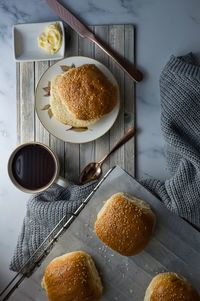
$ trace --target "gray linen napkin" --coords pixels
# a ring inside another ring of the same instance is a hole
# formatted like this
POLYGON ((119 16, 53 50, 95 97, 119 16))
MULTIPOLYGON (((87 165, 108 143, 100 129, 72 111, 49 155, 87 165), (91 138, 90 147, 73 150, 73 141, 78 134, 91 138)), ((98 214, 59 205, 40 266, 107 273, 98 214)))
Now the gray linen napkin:
POLYGON ((192 53, 182 57, 176 57, 172 56, 161 73, 160 82, 161 108, 161 128, 165 142, 166 148, 166 155, 168 167, 172 177, 164 182, 157 180, 145 180, 141 182, 164 203, 168 209, 184 218, 200 229, 200 69, 192 53))
MULTIPOLYGON (((162 72, 160 80, 161 100, 161 125, 163 134, 166 144, 166 152, 168 165, 173 177, 163 182, 156 180, 145 180, 141 182, 164 203, 170 210, 186 219, 193 224, 200 228, 200 68, 196 64, 193 55, 189 55, 179 58, 172 56, 162 72)), ((48 189, 47 191, 32 197, 29 201, 27 207, 27 212, 10 267, 13 271, 19 271, 22 266, 40 245, 49 233, 64 216, 68 219, 94 187, 94 183, 82 186, 71 186, 65 189, 59 186, 54 186, 48 189)))

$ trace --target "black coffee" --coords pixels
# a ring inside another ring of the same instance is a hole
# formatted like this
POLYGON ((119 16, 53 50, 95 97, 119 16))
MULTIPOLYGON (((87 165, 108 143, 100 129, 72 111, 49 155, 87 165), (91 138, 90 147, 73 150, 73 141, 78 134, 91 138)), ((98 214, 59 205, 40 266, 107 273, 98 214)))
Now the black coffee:
POLYGON ((30 145, 27 145, 20 149, 15 155, 12 162, 12 172, 15 179, 21 186, 27 189, 32 190, 36 190, 41 188, 47 185, 53 178, 55 174, 56 169, 56 165, 53 157, 47 149, 40 145, 34 144, 30 145))

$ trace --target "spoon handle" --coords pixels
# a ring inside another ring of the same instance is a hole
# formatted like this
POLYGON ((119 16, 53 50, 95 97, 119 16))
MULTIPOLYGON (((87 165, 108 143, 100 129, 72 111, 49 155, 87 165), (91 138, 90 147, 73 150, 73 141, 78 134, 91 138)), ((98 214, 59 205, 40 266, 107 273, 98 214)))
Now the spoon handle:
POLYGON ((135 133, 135 128, 131 127, 133 128, 129 128, 122 138, 118 141, 118 142, 110 151, 104 158, 99 161, 99 164, 102 165, 107 158, 114 152, 119 148, 133 137, 135 133))

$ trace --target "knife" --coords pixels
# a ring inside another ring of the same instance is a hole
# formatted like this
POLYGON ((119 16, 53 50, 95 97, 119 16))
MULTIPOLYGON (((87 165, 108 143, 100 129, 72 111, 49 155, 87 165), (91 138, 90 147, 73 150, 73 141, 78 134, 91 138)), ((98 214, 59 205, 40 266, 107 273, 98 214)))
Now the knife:
POLYGON ((96 44, 121 67, 123 71, 127 73, 135 82, 140 82, 143 78, 143 74, 138 70, 131 64, 115 52, 108 46, 102 41, 98 38, 95 35, 92 31, 81 22, 67 9, 56 0, 46 0, 48 4, 61 19, 65 21, 68 25, 82 37, 87 38, 96 44))

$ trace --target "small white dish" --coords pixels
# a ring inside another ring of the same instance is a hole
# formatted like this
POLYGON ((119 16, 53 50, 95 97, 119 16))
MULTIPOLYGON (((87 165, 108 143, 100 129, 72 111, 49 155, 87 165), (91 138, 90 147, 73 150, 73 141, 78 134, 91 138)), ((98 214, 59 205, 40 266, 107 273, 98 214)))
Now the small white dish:
POLYGON ((23 24, 18 24, 13 26, 13 41, 14 57, 16 61, 35 61, 54 60, 58 60, 63 58, 65 53, 65 34, 63 22, 59 21, 54 21, 50 22, 37 23, 23 24), (60 24, 62 31, 62 43, 61 47, 58 52, 52 55, 46 52, 42 49, 38 47, 38 42, 37 40, 39 35, 44 31, 46 26, 57 22, 60 24))
POLYGON ((66 142, 77 143, 84 143, 92 141, 98 138, 103 135, 111 128, 115 121, 118 115, 120 106, 120 102, 119 89, 117 82, 110 70, 101 63, 93 59, 86 57, 78 56, 73 57, 69 57, 62 60, 49 67, 43 74, 40 79, 37 85, 35 93, 35 108, 39 119, 48 132, 54 136, 66 142), (95 64, 106 76, 117 88, 117 104, 112 111, 104 116, 96 123, 84 128, 75 129, 68 125, 63 124, 55 119, 48 111, 50 108, 50 96, 44 96, 47 92, 45 88, 54 76, 63 72, 60 66, 66 65, 70 67, 73 63, 76 67, 80 66, 84 64, 95 64))

